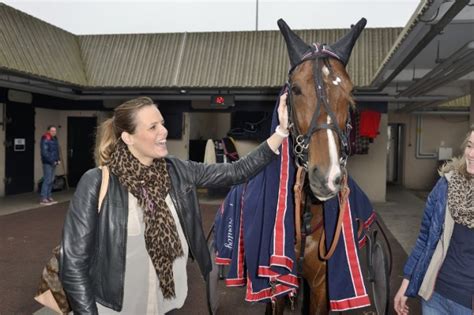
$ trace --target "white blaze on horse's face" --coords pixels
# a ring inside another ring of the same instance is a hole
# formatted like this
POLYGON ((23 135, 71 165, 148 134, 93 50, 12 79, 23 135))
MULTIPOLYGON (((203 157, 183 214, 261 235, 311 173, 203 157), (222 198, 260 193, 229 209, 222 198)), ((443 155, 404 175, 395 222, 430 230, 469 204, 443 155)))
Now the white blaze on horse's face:
POLYGON ((323 74, 327 77, 330 73, 329 68, 328 70, 327 66, 323 66, 322 69, 323 74))
MULTIPOLYGON (((330 167, 328 175, 328 187, 333 193, 337 193, 339 189, 339 185, 334 184, 338 182, 341 175, 341 170, 340 168, 338 152, 334 135, 334 132, 330 129, 326 129, 328 141, 329 154, 330 162, 330 167)), ((330 125, 331 123, 331 119, 329 115, 327 117, 327 124, 330 125)))

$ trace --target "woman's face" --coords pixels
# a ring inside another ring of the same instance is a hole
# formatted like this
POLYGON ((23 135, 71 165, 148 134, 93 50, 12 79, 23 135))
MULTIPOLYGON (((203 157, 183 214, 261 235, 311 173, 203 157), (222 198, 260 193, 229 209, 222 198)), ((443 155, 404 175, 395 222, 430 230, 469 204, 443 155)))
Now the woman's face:
POLYGON ((472 175, 474 175, 474 132, 471 132, 470 136, 467 143, 464 153, 464 158, 465 156, 466 162, 467 172, 472 175))
POLYGON ((137 112, 136 119, 136 128, 134 134, 129 134, 129 141, 126 142, 132 154, 144 165, 152 165, 153 159, 165 157, 168 153, 166 142, 168 132, 164 125, 164 119, 157 107, 153 105, 144 107, 137 112))

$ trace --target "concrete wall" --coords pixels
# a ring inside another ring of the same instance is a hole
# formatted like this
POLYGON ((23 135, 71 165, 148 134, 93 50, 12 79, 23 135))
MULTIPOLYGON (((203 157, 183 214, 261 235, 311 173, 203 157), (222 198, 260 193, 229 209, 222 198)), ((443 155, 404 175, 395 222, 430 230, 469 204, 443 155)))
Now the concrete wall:
POLYGON ((382 114, 381 118, 379 131, 380 133, 369 146, 369 151, 367 155, 354 155, 349 158, 347 168, 349 173, 366 194, 372 202, 384 202, 386 194, 386 174, 387 152, 387 123, 388 119, 387 114, 382 114))
POLYGON ((230 113, 206 112, 195 112, 191 113, 188 113, 190 121, 190 140, 195 140, 220 139, 226 137, 227 133, 230 129, 231 115, 230 113))
POLYGON ((189 151, 190 129, 190 113, 183 113, 184 129, 182 133, 182 138, 178 140, 168 140, 167 145, 169 154, 173 155, 185 160, 189 158, 189 151))
POLYGON ((0 196, 4 196, 5 192, 4 177, 5 179, 5 144, 4 146, 5 140, 5 136, 6 120, 5 122, 6 117, 3 116, 5 103, 0 103, 0 122, 4 124, 0 126, 0 196))
POLYGON ((421 137, 420 153, 437 153, 440 146, 452 147, 454 156, 462 154, 460 146, 469 126, 469 116, 447 115, 421 115, 421 127, 418 131, 417 124, 417 115, 409 114, 390 114, 389 123, 399 123, 404 125, 404 143, 402 181, 403 185, 409 189, 424 190, 431 190, 437 178, 437 170, 439 163, 437 158, 431 159, 421 159, 416 157, 416 138, 418 132, 421 137))

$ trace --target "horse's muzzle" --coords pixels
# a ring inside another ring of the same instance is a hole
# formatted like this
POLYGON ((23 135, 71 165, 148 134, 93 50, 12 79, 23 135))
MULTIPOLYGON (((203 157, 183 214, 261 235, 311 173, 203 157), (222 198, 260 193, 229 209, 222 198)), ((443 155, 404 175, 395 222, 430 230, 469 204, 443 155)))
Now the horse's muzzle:
POLYGON ((315 197, 316 197, 321 201, 325 201, 332 198, 337 195, 340 189, 340 185, 336 186, 336 190, 334 191, 328 188, 327 185, 322 185, 318 183, 313 183, 310 178, 310 187, 315 197))
POLYGON ((318 168, 314 167, 310 169, 308 174, 310 185, 311 190, 313 193, 319 200, 324 201, 329 199, 337 195, 341 188, 342 176, 340 172, 335 173, 331 177, 331 172, 324 172, 318 168))

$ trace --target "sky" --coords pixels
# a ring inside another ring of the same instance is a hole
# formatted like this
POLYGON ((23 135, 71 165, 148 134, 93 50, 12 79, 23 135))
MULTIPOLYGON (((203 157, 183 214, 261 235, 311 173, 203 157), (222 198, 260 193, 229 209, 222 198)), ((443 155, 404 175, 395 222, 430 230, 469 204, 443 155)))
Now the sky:
POLYGON ((417 7, 420 0, 402 0, 398 1, 380 0, 368 0, 364 1, 352 0, 311 0, 167 0, 121 0, 58 0, 54 1, 32 0, 11 0, 4 3, 15 8, 77 35, 90 34, 156 33, 185 32, 275 30, 277 30, 277 19, 282 18, 294 29, 348 28, 362 17, 368 19, 367 27, 404 27, 417 7))

